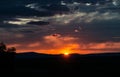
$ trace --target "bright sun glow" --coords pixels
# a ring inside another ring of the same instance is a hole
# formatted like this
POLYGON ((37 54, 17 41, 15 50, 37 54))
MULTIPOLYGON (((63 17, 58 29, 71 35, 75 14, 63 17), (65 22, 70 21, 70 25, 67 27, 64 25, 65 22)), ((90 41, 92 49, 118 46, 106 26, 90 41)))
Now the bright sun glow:
POLYGON ((65 52, 64 55, 68 56, 70 54, 67 52, 65 52))
POLYGON ((71 48, 67 47, 69 48, 65 47, 67 48, 64 48, 61 50, 64 56, 69 56, 70 54, 71 51, 72 53, 71 48))

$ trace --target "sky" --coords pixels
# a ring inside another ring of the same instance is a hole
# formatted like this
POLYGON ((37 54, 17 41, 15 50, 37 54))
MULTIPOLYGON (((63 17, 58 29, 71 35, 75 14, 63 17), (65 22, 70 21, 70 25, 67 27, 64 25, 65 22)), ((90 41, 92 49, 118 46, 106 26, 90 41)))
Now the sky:
POLYGON ((9 0, 3 1, 4 0, 0 1, 0 41, 2 41, 6 43, 8 47, 16 47, 17 51, 15 52, 19 53, 28 52, 33 52, 51 54, 71 53, 87 54, 96 53, 111 53, 120 52, 120 4, 120 0, 12 0, 14 1, 9 0))

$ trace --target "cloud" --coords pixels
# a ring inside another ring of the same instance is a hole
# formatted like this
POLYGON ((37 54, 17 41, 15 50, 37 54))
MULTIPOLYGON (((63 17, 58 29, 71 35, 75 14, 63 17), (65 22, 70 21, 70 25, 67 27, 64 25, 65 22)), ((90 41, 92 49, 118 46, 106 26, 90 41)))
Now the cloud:
POLYGON ((49 25, 49 22, 40 21, 36 22, 32 21, 33 22, 29 22, 26 24, 37 25, 49 25))
POLYGON ((36 43, 29 44, 28 47, 32 48, 35 47, 41 46, 40 43, 36 42, 36 43))
POLYGON ((112 4, 113 2, 113 5, 118 6, 120 6, 120 1, 118 0, 113 0, 112 4))
POLYGON ((19 10, 20 9, 15 9, 9 14, 5 14, 5 16, 1 17, 0 28, 0 40, 2 40, 6 42, 9 46, 14 46, 19 50, 16 52, 20 52, 25 51, 23 52, 32 51, 48 53, 61 53, 66 51, 70 52, 85 53, 97 53, 107 51, 107 52, 111 52, 118 51, 120 47, 119 48, 120 36, 120 26, 119 28, 120 22, 120 17, 118 7, 114 6, 111 2, 103 4, 97 1, 93 2, 68 2, 64 1, 61 3, 62 2, 58 2, 55 4, 50 4, 49 2, 45 4, 41 5, 37 4, 30 4, 33 3, 37 3, 35 2, 27 3, 24 5, 23 3, 22 8, 27 9, 24 16, 24 12, 19 10), (12 17, 11 14, 15 14, 17 16, 12 15, 12 17), (61 8, 65 8, 62 11, 61 8), (43 12, 39 12, 41 11, 45 11, 45 13, 43 12), (52 15, 50 15, 51 13, 52 11, 52 15), (26 8, 25 6, 27 4, 26 8), (26 14, 30 13, 29 14, 29 15, 26 14), (65 9, 67 8, 68 10, 65 9))
POLYGON ((31 3, 33 4, 29 4, 25 5, 25 7, 37 10, 38 11, 48 11, 48 10, 41 7, 41 5, 40 7, 38 3, 31 3))
POLYGON ((66 36, 65 37, 58 34, 56 36, 50 35, 44 36, 43 39, 45 41, 39 41, 35 42, 37 41, 26 43, 28 44, 23 43, 19 44, 13 44, 8 47, 13 46, 14 46, 19 50, 16 52, 25 52, 34 51, 40 53, 58 54, 67 52, 70 53, 88 54, 95 53, 115 53, 120 51, 120 42, 110 42, 96 43, 82 44, 84 43, 79 43, 76 41, 80 39, 77 38, 66 36))
POLYGON ((50 53, 54 54, 63 53, 66 51, 67 52, 71 52, 72 54, 72 49, 76 48, 77 46, 78 48, 78 44, 75 42, 77 39, 77 38, 66 36, 64 36, 64 37, 59 34, 56 34, 56 36, 52 35, 48 35, 43 37, 43 41, 37 41, 37 42, 33 40, 31 43, 30 41, 27 43, 21 42, 18 44, 14 44, 10 45, 9 43, 10 46, 8 47, 13 46, 15 46, 19 51, 17 52, 28 52, 28 50, 33 51, 35 51, 41 53, 50 53))
POLYGON ((36 21, 35 22, 41 21, 46 22, 44 21, 49 22, 50 22, 54 24, 59 24, 57 25, 62 24, 64 25, 65 24, 73 23, 74 20, 74 23, 89 23, 95 21, 95 20, 98 21, 112 20, 117 19, 115 20, 120 20, 119 15, 120 17, 119 13, 115 13, 109 12, 101 13, 98 11, 94 11, 96 12, 85 13, 87 12, 82 12, 70 14, 65 15, 67 14, 59 15, 60 14, 50 17, 41 17, 27 18, 15 18, 19 20, 20 21, 9 21, 7 22, 6 20, 6 23, 13 24, 21 25, 25 25, 27 23, 36 21))
POLYGON ((54 35, 46 36, 45 37, 44 36, 45 42, 49 44, 50 43, 51 45, 52 43, 54 47, 55 44, 55 48, 57 45, 59 48, 59 45, 64 45, 64 43, 69 43, 67 44, 74 42, 72 41, 76 41, 74 40, 78 38, 63 36, 65 37, 61 37, 61 35, 57 34, 55 37, 54 35))
POLYGON ((82 54, 90 54, 94 53, 92 54, 99 53, 115 53, 120 51, 120 42, 106 42, 102 43, 97 43, 83 44, 79 44, 79 48, 77 49, 78 48, 72 50, 74 51, 74 52, 82 54))
MULTIPOLYGON (((29 24, 21 25, 20 24, 19 28, 13 28, 8 30, 8 31, 21 33, 22 34, 27 37, 31 37, 29 36, 33 34, 33 35, 38 36, 38 34, 40 34, 39 37, 41 38, 45 36, 45 35, 49 33, 50 34, 59 33, 66 36, 69 32, 70 34, 68 35, 73 36, 81 39, 79 40, 80 44, 81 42, 85 43, 98 42, 115 41, 120 41, 119 39, 113 38, 111 37, 119 37, 120 30, 119 25, 120 23, 118 21, 120 20, 119 15, 118 13, 107 12, 103 13, 97 12, 92 12, 88 13, 84 12, 78 12, 80 13, 75 13, 66 15, 66 14, 61 15, 57 15, 50 17, 38 17, 28 18, 30 17, 22 18, 14 18, 20 21, 17 22, 40 22, 38 21, 50 22, 50 24, 49 25, 41 26, 34 26, 34 24, 28 25, 29 24), (80 31, 76 33, 75 30, 80 31), (27 34, 30 33, 29 35, 27 34)), ((19 25, 15 25, 17 26, 19 25)), ((10 25, 9 26, 10 28, 10 25)))
POLYGON ((3 23, 13 24, 18 25, 23 25, 21 26, 25 25, 30 22, 34 21, 38 22, 36 21, 40 21, 38 19, 30 18, 14 18, 14 20, 7 21, 3 21, 3 23))

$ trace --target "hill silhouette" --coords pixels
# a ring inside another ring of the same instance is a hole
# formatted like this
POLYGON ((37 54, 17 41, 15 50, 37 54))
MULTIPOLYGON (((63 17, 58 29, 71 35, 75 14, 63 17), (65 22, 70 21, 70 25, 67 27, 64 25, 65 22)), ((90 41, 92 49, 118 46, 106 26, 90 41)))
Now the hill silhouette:
POLYGON ((42 75, 46 76, 47 75, 51 75, 51 74, 56 76, 60 75, 58 76, 70 75, 68 76, 75 75, 73 76, 77 75, 79 76, 85 74, 84 76, 88 74, 89 73, 91 73, 91 76, 95 75, 95 73, 99 75, 109 74, 117 74, 120 72, 118 71, 120 68, 120 53, 110 53, 94 54, 85 55, 75 54, 70 54, 66 59, 65 55, 62 54, 58 55, 41 54, 36 53, 32 52, 28 52, 30 53, 24 53, 16 54, 15 67, 15 72, 18 73, 23 73, 31 75, 32 74, 41 76, 42 75))
POLYGON ((0 74, 3 73, 9 73, 13 74, 14 72, 14 64, 15 54, 10 52, 5 52, 1 54, 0 52, 0 74))
MULTIPOLYGON (((41 53, 31 52, 28 52, 24 53, 20 53, 16 54, 16 58, 25 58, 23 59, 27 58, 29 59, 32 58, 44 58, 57 57, 61 57, 65 54, 47 54, 41 53)), ((120 53, 104 53, 92 54, 88 54, 82 55, 84 54, 71 53, 73 54, 69 54, 71 58, 74 57, 119 57, 120 55, 120 53)))

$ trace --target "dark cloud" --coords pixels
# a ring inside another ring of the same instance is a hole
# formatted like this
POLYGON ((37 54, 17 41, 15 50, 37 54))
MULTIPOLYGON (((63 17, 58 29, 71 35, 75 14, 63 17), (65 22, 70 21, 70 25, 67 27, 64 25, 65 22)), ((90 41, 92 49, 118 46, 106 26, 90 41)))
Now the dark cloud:
POLYGON ((119 36, 120 34, 120 29, 119 25, 120 23, 116 20, 108 20, 110 21, 105 21, 95 22, 87 24, 86 23, 84 27, 82 27, 86 30, 81 33, 79 34, 84 35, 86 36, 84 37, 83 35, 83 39, 86 41, 91 42, 108 42, 106 41, 120 42, 120 39, 114 39, 111 37, 115 36, 119 36))
MULTIPOLYGON (((0 3, 0 12, 1 10, 0 14, 1 16, 5 15, 4 16, 8 15, 9 16, 20 16, 18 15, 25 16, 51 16, 55 14, 56 13, 67 12, 69 10, 66 6, 65 4, 65 6, 61 5, 60 4, 62 0, 53 0, 54 1, 48 0, 31 0, 27 1, 29 0, 25 0, 17 1, 19 0, 13 1, 8 0, 6 1, 0 1, 1 5, 0 3), (25 7, 26 5, 30 5, 28 4, 34 4, 30 7, 32 8, 25 7), (40 10, 42 9, 46 9, 44 11, 40 10), (35 4, 37 5, 34 5, 35 4)), ((86 3, 90 3, 94 4, 99 3, 103 4, 104 3, 110 2, 111 0, 108 1, 104 0, 73 0, 75 1, 71 0, 63 0, 65 2, 69 3, 73 2, 86 3)), ((88 8, 90 7, 85 7, 88 8)))
POLYGON ((52 16, 54 14, 51 12, 47 11, 41 12, 43 11, 40 12, 29 8, 23 7, 7 7, 9 8, 2 9, 0 13, 0 15, 5 16, 5 15, 12 16, 21 16, 19 15, 24 16, 52 16), (8 11, 8 9, 9 9, 9 10, 8 11))
POLYGON ((36 22, 34 21, 30 21, 32 22, 28 22, 27 24, 36 25, 49 25, 50 23, 49 22, 41 21, 36 22))

